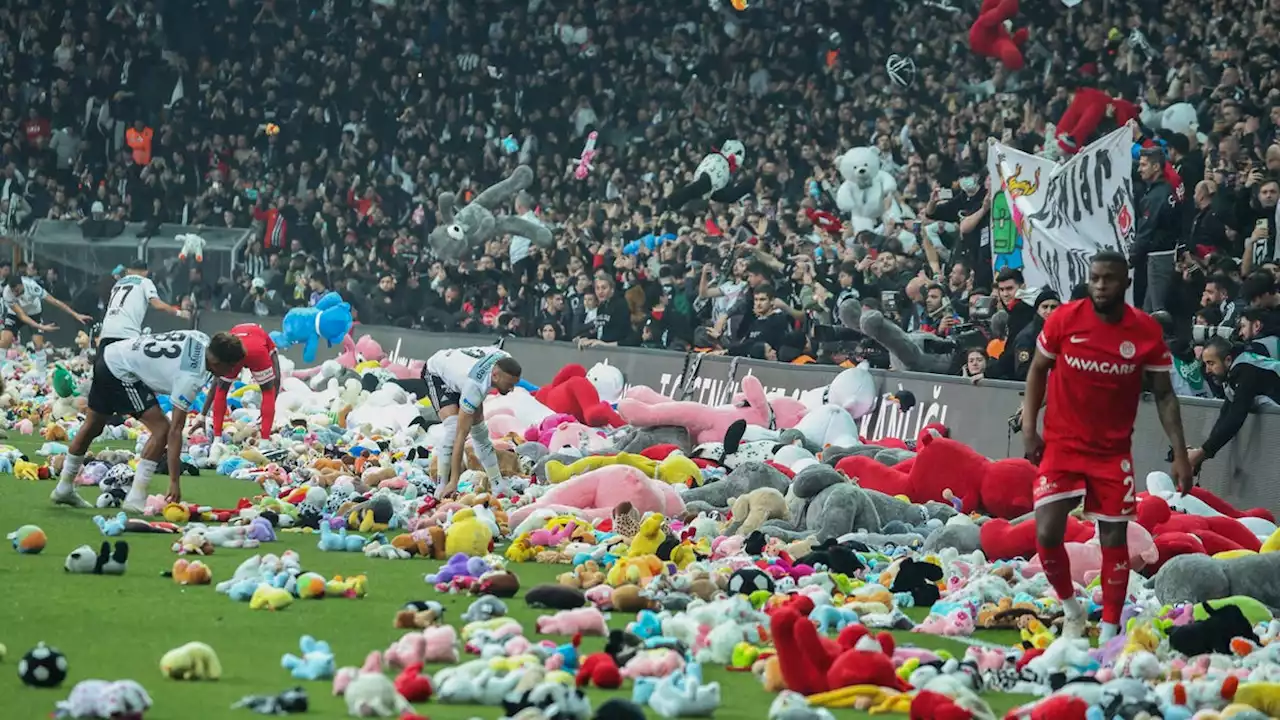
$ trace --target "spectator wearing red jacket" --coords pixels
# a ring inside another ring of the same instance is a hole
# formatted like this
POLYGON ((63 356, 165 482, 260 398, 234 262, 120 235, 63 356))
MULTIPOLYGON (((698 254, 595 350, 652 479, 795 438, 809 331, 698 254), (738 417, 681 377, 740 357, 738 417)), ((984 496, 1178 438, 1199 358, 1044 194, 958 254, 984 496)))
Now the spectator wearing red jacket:
POLYGON ((282 213, 286 203, 285 197, 281 195, 276 198, 274 206, 264 209, 259 206, 253 207, 253 217, 255 221, 263 222, 265 226, 263 241, 264 248, 269 251, 282 251, 287 245, 288 222, 282 213))

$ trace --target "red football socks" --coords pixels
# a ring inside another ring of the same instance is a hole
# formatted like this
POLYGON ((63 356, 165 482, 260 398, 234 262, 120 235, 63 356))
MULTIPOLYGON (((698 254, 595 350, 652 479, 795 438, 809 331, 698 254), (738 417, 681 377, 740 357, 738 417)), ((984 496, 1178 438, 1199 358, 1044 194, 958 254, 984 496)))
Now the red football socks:
POLYGON ((1102 622, 1118 625, 1120 621, 1126 599, 1130 574, 1129 561, 1129 554, 1127 546, 1111 547, 1103 546, 1101 550, 1102 554, 1101 581, 1102 589, 1102 622))
POLYGON ((1061 600, 1067 600, 1075 597, 1075 590, 1071 575, 1070 560, 1064 544, 1060 543, 1052 547, 1047 547, 1036 543, 1043 570, 1049 582, 1061 600))

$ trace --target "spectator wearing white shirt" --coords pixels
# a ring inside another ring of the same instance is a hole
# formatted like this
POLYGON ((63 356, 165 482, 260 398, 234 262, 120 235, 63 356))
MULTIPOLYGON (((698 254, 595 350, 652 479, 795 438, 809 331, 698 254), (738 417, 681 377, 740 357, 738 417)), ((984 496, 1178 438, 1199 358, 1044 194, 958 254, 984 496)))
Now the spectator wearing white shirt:
MULTIPOLYGON (((509 250, 509 258, 515 277, 531 284, 535 281, 536 265, 536 260, 530 256, 532 241, 528 238, 522 236, 512 235, 509 250)), ((514 202, 515 214, 527 220, 540 222, 533 210, 533 199, 528 193, 522 191, 517 196, 514 202)))

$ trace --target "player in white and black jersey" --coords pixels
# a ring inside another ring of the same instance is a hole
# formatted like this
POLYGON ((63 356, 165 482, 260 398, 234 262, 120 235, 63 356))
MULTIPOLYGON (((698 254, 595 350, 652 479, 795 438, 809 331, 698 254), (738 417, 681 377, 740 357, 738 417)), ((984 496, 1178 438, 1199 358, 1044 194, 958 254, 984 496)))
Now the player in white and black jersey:
POLYGON ((99 352, 118 340, 133 339, 143 334, 143 327, 148 307, 185 319, 190 318, 188 313, 159 299, 157 288, 148 276, 148 267, 145 261, 136 258, 127 265, 126 274, 119 279, 112 288, 101 325, 98 347, 99 352))
POLYGON ((58 484, 50 498, 57 504, 79 507, 92 507, 74 489, 73 482, 82 467, 85 453, 90 445, 101 433, 108 418, 118 414, 136 416, 147 428, 151 436, 142 450, 131 489, 123 504, 124 510, 141 513, 149 481, 167 447, 170 485, 167 497, 170 502, 180 502, 181 457, 186 416, 192 410, 198 394, 212 377, 229 374, 244 358, 244 347, 238 338, 224 332, 210 337, 193 329, 154 335, 142 335, 133 339, 114 343, 99 352, 95 360, 84 423, 70 443, 58 484), (157 394, 169 395, 172 406, 170 418, 165 416, 158 405, 157 394))
POLYGON ((33 332, 32 339, 34 347, 38 350, 43 348, 43 333, 57 329, 56 325, 43 323, 43 303, 47 301, 70 315, 83 325, 92 320, 90 316, 78 313, 61 300, 47 293, 33 277, 10 275, 7 279, 1 296, 4 307, 3 328, 0 332, 0 349, 8 348, 20 337, 23 327, 31 327, 33 332))
POLYGON ((471 437, 476 455, 483 466, 491 486, 502 480, 495 449, 483 416, 483 399, 493 390, 506 395, 519 383, 522 372, 520 364, 508 353, 496 347, 471 347, 438 351, 424 363, 423 378, 432 405, 443 424, 445 432, 437 452, 437 482, 442 483, 438 491, 439 497, 447 497, 456 492, 462 469, 463 452, 467 436, 471 437))

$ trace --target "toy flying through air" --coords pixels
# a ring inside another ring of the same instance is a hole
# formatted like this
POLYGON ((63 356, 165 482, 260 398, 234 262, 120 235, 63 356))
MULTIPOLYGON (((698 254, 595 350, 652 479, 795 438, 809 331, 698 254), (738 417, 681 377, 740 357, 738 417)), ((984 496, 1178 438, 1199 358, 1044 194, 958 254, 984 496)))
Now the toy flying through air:
POLYGON ((592 161, 597 153, 596 146, 596 142, 598 135, 597 131, 592 131, 588 136, 580 156, 576 161, 575 177, 580 180, 585 179, 589 174, 592 168, 592 161))

